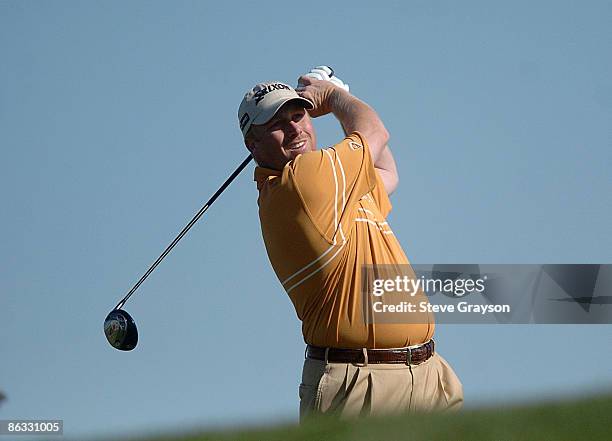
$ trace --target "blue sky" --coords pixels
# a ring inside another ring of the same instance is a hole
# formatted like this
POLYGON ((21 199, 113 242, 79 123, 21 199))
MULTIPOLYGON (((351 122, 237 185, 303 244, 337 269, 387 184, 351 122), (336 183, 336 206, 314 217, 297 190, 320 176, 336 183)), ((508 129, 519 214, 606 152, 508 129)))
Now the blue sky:
MULTIPOLYGON (((376 108, 389 130, 401 180, 389 221, 411 261, 426 263, 611 263, 612 167, 612 62, 610 58, 612 3, 605 1, 575 2, 393 1, 374 8, 370 2, 296 3, 277 2, 0 1, 0 195, 2 199, 0 267, 0 388, 9 398, 0 409, 0 418, 64 418, 66 436, 145 432, 217 425, 227 426, 297 420, 298 388, 304 348, 299 323, 267 260, 259 228, 252 166, 246 169, 126 305, 142 332, 138 349, 126 354, 109 347, 102 333, 103 318, 245 156, 235 112, 245 91, 261 79, 291 82, 314 65, 331 64, 355 94, 376 108)), ((437 329, 438 348, 463 380, 467 406, 501 404, 611 390, 611 326, 440 325, 437 329), (567 350, 589 355, 577 367, 567 350)), ((341 131, 331 116, 315 121, 322 147, 340 140, 341 131)))

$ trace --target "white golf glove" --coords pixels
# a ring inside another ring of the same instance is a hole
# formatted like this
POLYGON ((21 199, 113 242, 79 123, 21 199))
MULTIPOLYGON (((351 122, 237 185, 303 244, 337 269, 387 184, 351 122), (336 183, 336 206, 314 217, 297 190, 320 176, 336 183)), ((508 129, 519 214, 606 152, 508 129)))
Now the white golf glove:
POLYGON ((345 91, 349 92, 349 85, 343 82, 341 79, 334 75, 334 72, 332 68, 328 66, 323 65, 313 68, 307 73, 304 76, 313 78, 319 80, 329 81, 345 90, 345 91))

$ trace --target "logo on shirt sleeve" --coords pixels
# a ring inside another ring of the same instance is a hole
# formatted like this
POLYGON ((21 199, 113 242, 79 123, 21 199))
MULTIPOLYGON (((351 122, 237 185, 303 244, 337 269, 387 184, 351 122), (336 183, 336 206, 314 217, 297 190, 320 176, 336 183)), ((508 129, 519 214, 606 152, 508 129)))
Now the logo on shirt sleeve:
POLYGON ((349 142, 349 146, 352 150, 356 150, 361 149, 364 147, 360 144, 352 141, 349 142))

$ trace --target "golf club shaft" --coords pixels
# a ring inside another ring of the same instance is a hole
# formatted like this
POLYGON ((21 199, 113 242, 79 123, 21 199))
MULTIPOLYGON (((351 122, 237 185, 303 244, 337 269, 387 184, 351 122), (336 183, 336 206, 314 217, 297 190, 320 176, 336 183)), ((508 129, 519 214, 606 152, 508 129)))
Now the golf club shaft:
POLYGON ((176 237, 150 267, 140 279, 131 289, 123 299, 116 305, 114 309, 121 309, 130 297, 170 252, 174 247, 207 210, 218 197, 248 164, 252 158, 250 154, 213 195, 176 237))

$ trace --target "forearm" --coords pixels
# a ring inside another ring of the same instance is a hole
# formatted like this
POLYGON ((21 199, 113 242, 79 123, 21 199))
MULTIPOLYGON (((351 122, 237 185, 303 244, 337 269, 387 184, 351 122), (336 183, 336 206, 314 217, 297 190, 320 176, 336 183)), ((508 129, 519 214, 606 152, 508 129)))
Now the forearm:
POLYGON ((332 94, 330 101, 330 110, 339 121, 345 133, 348 134, 358 131, 364 136, 368 143, 374 164, 376 164, 385 148, 388 141, 389 135, 384 125, 375 111, 368 105, 354 96, 337 87, 332 94))

